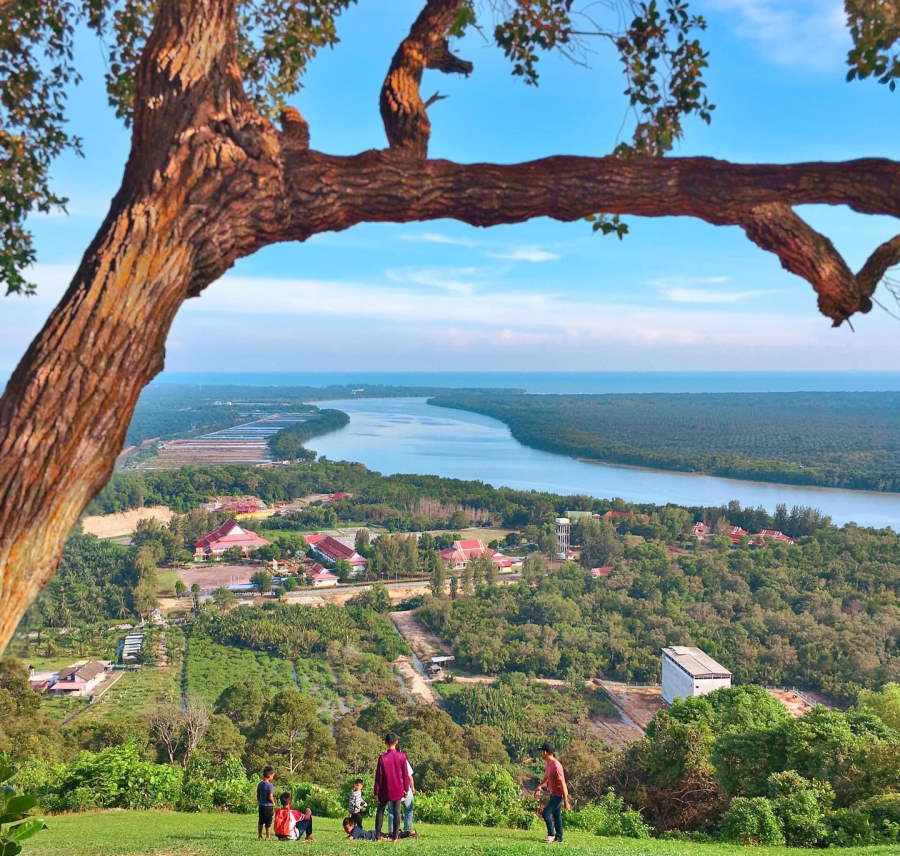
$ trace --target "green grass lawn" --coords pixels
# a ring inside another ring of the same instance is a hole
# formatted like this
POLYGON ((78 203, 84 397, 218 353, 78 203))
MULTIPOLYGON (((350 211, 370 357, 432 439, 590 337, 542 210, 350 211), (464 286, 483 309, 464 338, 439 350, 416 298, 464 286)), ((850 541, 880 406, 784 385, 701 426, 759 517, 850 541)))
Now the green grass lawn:
MULTIPOLYGON (((545 850, 537 826, 531 831, 417 825, 420 839, 400 841, 396 844, 346 841, 337 819, 315 819, 315 843, 256 841, 255 816, 243 815, 113 811, 109 812, 66 815, 48 818, 48 829, 26 843, 24 856, 116 856, 128 854, 156 854, 168 856, 251 856, 300 850, 325 856, 344 856, 362 851, 395 847, 415 852, 419 856, 536 856, 545 850)), ((724 856, 809 856, 823 852, 816 850, 685 843, 673 841, 600 838, 580 831, 566 833, 565 852, 581 856, 724 856)), ((896 856, 898 850, 890 845, 866 848, 847 848, 833 851, 841 856, 896 856)))
POLYGON ((175 584, 177 580, 181 579, 181 575, 177 570, 169 569, 158 569, 156 577, 157 589, 158 596, 175 597, 175 584))

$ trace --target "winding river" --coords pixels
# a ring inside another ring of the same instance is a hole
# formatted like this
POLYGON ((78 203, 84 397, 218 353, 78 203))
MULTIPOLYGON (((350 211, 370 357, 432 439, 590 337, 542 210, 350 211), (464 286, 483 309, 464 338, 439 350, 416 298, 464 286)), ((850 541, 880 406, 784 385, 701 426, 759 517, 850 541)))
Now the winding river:
POLYGON ((778 503, 817 507, 839 524, 854 521, 861 525, 900 529, 900 494, 774 484, 589 462, 532 449, 514 440, 505 424, 484 415, 429 406, 424 398, 397 398, 389 399, 357 399, 332 401, 327 404, 350 414, 350 424, 339 431, 309 440, 309 447, 331 459, 357 461, 385 474, 414 473, 483 481, 493 485, 566 494, 584 494, 602 498, 620 497, 628 501, 693 505, 719 505, 736 498, 742 505, 763 507, 772 512, 778 503))

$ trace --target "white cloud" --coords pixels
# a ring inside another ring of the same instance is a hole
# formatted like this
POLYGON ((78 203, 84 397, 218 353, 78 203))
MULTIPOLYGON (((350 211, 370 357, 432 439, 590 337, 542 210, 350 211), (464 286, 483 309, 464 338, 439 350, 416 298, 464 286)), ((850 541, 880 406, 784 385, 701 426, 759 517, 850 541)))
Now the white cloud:
POLYGON ((511 248, 505 251, 486 253, 491 258, 516 261, 525 261, 534 263, 538 263, 560 259, 560 255, 549 252, 538 246, 530 245, 524 245, 511 248))
POLYGON ((681 288, 688 288, 696 286, 712 285, 723 284, 730 279, 726 276, 699 276, 673 275, 671 276, 659 277, 648 280, 648 284, 658 289, 681 288))
POLYGON ((476 288, 476 284, 460 277, 472 277, 479 274, 479 270, 473 267, 451 268, 424 267, 422 268, 409 268, 393 269, 386 271, 387 277, 393 282, 400 284, 406 284, 422 286, 459 294, 472 294, 476 288))
POLYGON ((849 44, 849 37, 841 0, 795 0, 790 4, 776 0, 701 0, 700 6, 710 10, 715 14, 707 16, 714 27, 716 19, 731 17, 736 34, 755 43, 766 58, 775 64, 816 70, 833 69, 842 63, 849 44))
POLYGON ((767 289, 734 291, 718 291, 684 288, 661 289, 661 295, 668 300, 679 303, 706 304, 735 303, 753 298, 777 293, 776 290, 767 289))
POLYGON ((431 232, 423 233, 409 233, 400 235, 401 240, 412 242, 436 244, 451 245, 473 248, 479 246, 478 242, 471 239, 458 238, 441 233, 431 232))

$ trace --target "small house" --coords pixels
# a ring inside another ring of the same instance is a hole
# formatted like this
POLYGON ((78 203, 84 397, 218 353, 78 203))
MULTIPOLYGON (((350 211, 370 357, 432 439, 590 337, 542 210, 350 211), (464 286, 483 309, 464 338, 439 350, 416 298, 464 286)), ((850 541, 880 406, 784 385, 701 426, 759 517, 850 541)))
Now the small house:
POLYGON ((676 698, 704 695, 717 689, 731 686, 732 673, 700 649, 692 646, 671 646, 662 649, 662 698, 671 704, 676 698))

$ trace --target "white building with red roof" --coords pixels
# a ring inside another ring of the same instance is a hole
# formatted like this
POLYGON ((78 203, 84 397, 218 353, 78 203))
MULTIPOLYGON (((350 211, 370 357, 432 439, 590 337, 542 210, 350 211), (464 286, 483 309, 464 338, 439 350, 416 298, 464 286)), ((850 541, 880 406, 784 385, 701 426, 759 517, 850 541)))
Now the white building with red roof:
POLYGON ((730 526, 727 531, 727 535, 733 544, 739 544, 744 536, 750 535, 747 531, 738 526, 730 526))
POLYGON ((601 567, 590 568, 590 574, 593 579, 601 578, 610 575, 614 570, 614 566, 601 566, 601 567))
POLYGON ((795 544, 794 540, 779 530, 763 529, 756 535, 760 536, 760 541, 763 541, 767 539, 771 539, 789 544, 795 544))
POLYGON ((312 587, 317 588, 336 586, 339 581, 339 577, 320 564, 316 563, 306 573, 312 587))
POLYGON ((356 576, 364 573, 367 566, 367 559, 358 553, 354 548, 347 545, 332 536, 312 535, 306 537, 307 542, 314 552, 318 555, 328 564, 333 564, 341 560, 348 562, 350 566, 352 575, 356 576))
POLYGON ((701 540, 707 536, 710 532, 709 526, 704 521, 699 521, 692 526, 691 533, 692 536, 701 540))
POLYGON ((230 548, 239 547, 246 556, 253 550, 269 545, 268 541, 255 533, 243 527, 234 519, 230 519, 217 528, 208 533, 196 542, 194 558, 198 560, 217 558, 230 548))
POLYGON ((49 692, 59 695, 79 696, 88 695, 103 679, 109 665, 108 661, 91 660, 83 664, 70 666, 61 670, 56 678, 49 686, 49 692))
POLYGON ((439 551, 439 556, 450 569, 460 569, 466 566, 471 560, 487 556, 498 568, 510 568, 516 561, 511 557, 506 556, 489 548, 480 539, 462 539, 454 542, 450 548, 439 551))

